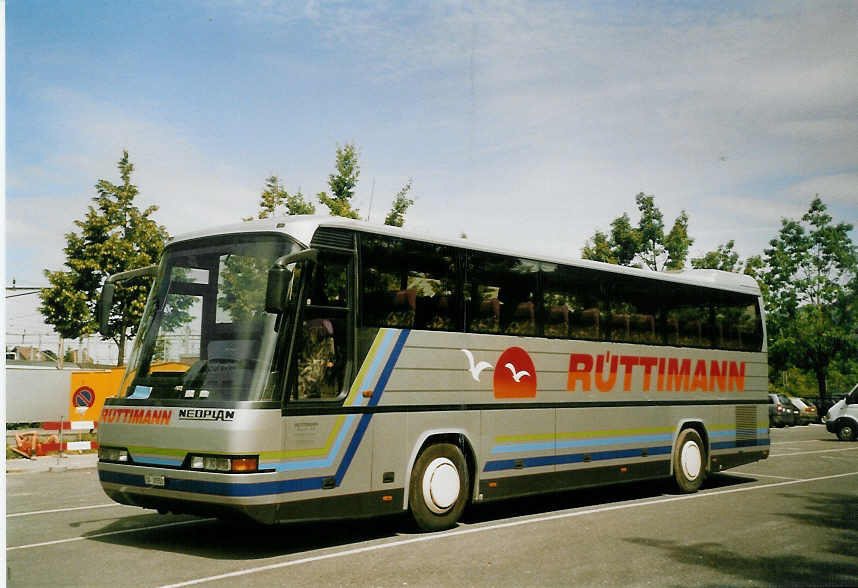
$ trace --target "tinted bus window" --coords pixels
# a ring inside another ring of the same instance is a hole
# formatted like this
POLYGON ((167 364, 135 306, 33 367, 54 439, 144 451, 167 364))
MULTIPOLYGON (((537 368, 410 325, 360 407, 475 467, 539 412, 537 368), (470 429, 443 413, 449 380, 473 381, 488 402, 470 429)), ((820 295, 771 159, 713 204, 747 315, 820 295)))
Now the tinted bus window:
POLYGON ((762 349, 762 323, 757 298, 753 296, 722 291, 713 291, 712 296, 714 342, 715 346, 723 349, 757 351, 762 349))
POLYGON ((683 284, 663 283, 660 288, 665 317, 663 340, 664 344, 673 346, 696 347, 712 347, 713 343, 711 326, 709 294, 707 290, 700 288, 683 284))
POLYGON ((603 325, 603 339, 608 341, 643 344, 658 344, 660 337, 660 300, 657 290, 651 281, 631 276, 605 273, 601 278, 600 288, 605 314, 603 325))
POLYGON ((363 326, 393 327, 435 330, 456 330, 458 325, 455 295, 456 277, 455 251, 450 247, 383 236, 363 235, 362 240, 362 262, 363 326))
POLYGON ((499 255, 476 252, 468 252, 464 295, 466 311, 467 332, 533 336, 537 334, 536 311, 535 301, 539 264, 533 261, 499 255))
POLYGON ((599 273, 592 270, 542 263, 543 284, 544 336, 555 338, 570 338, 596 340, 600 338, 604 332, 603 319, 606 307, 600 291, 599 273))

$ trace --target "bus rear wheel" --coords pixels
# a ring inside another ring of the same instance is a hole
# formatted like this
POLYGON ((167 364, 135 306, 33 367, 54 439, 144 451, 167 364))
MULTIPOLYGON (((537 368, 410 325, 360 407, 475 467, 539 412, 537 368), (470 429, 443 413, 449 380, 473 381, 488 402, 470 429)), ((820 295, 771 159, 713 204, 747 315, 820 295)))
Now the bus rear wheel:
POLYGON ((425 531, 437 531, 453 527, 459 519, 467 503, 469 488, 469 475, 465 459, 460 449, 455 445, 447 443, 439 443, 427 447, 417 458, 412 471, 409 490, 409 507, 413 518, 419 528, 425 531))
POLYGON ((690 428, 681 431, 676 444, 673 457, 674 469, 674 481, 678 490, 683 493, 694 493, 701 487, 705 474, 705 451, 701 437, 696 430, 690 428))

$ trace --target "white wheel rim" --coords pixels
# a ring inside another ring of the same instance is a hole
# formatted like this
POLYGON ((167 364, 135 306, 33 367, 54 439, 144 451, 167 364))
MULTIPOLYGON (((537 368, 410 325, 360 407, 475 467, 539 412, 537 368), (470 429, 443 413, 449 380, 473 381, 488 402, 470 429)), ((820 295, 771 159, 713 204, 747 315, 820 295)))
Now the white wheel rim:
POLYGON ((690 480, 695 480, 700 474, 702 466, 702 456, 699 445, 693 441, 687 441, 682 447, 680 455, 681 467, 686 478, 690 480))
POLYGON ((437 514, 442 514, 452 508, 460 494, 460 480, 457 468, 449 458, 439 457, 430 462, 424 472, 422 482, 422 490, 424 502, 431 511, 437 514))

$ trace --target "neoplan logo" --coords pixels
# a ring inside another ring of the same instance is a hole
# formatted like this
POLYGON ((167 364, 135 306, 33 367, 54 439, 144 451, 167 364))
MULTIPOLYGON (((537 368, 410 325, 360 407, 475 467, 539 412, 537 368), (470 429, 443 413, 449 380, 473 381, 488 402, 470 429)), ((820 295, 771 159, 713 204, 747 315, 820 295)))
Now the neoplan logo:
POLYGON ((179 409, 179 420, 186 420, 209 421, 230 421, 234 420, 235 410, 215 409, 179 409))

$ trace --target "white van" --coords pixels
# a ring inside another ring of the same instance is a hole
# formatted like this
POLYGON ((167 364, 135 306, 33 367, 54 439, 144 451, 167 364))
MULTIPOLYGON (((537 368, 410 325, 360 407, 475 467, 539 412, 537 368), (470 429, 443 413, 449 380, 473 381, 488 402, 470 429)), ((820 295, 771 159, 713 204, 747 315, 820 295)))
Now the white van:
POLYGON ((854 441, 858 435, 858 383, 847 396, 832 406, 828 411, 826 417, 826 427, 829 432, 837 434, 839 439, 845 441, 854 441))

